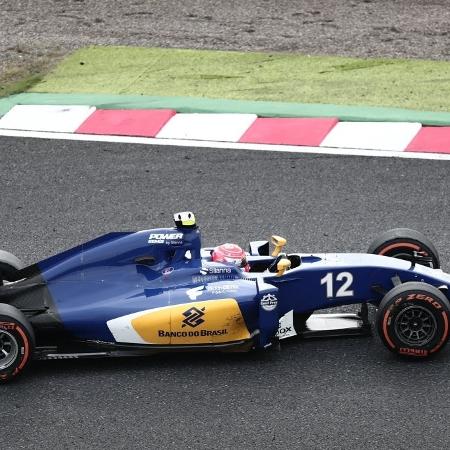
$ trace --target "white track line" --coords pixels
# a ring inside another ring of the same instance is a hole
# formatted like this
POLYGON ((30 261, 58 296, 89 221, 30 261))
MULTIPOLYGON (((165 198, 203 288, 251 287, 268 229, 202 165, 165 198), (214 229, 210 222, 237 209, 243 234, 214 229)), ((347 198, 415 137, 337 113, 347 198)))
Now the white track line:
POLYGON ((391 157, 413 159, 444 160, 445 161, 450 160, 450 154, 424 153, 355 149, 293 146, 219 142, 147 138, 120 136, 86 135, 82 134, 43 132, 12 130, 0 130, 0 136, 67 140, 84 141, 140 144, 166 146, 172 146, 225 149, 238 150, 265 151, 306 154, 335 155, 365 156, 374 157, 391 157))

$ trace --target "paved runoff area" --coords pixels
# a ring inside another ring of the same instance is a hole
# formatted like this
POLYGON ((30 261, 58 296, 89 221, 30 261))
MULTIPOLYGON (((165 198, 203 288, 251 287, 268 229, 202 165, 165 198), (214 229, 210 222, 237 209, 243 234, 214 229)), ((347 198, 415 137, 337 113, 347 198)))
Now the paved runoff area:
MULTIPOLYGON (((192 354, 164 355, 151 358, 84 361, 56 361, 35 363, 21 379, 0 388, 2 411, 2 442, 10 448, 264 448, 438 448, 449 448, 450 346, 431 361, 403 361, 390 354, 376 337, 283 342, 281 350, 245 354, 192 354)), ((143 229, 170 224, 173 211, 195 210, 206 246, 228 241, 244 246, 251 239, 263 239, 274 233, 287 237, 290 251, 365 251, 373 237, 390 227, 407 226, 423 231, 440 250, 444 270, 450 271, 450 184, 448 162, 392 158, 375 158, 240 151, 167 146, 0 137, 0 206, 2 227, 0 247, 16 254, 28 264, 109 231, 143 229)))
MULTIPOLYGON (((292 151, 292 147, 298 147, 297 152, 303 152, 302 147, 314 147, 330 149, 339 149, 340 154, 366 154, 376 156, 383 156, 383 152, 396 152, 390 156, 396 156, 402 152, 414 152, 416 157, 428 159, 437 154, 450 155, 450 127, 426 127, 419 123, 395 122, 339 122, 337 118, 261 118, 254 114, 234 114, 217 113, 213 114, 181 113, 169 109, 153 110, 101 110, 92 106, 74 105, 14 105, 0 120, 0 134, 23 136, 28 131, 108 136, 144 137, 175 141, 210 141, 212 146, 219 142, 271 145, 279 146, 288 145, 287 151, 292 151)), ((65 138, 74 139, 70 135, 65 138)))

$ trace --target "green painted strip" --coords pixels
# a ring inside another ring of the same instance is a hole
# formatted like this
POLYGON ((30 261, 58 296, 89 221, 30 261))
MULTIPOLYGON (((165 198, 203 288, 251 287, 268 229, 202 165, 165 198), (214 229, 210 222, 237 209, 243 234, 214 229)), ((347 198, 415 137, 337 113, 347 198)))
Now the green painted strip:
POLYGON ((41 93, 86 93, 160 96, 258 101, 368 106, 446 112, 450 112, 450 102, 446 95, 450 90, 450 62, 413 59, 365 58, 354 58, 330 56, 311 56, 288 52, 254 52, 132 47, 118 46, 95 46, 80 49, 68 56, 28 92, 41 93))
POLYGON ((15 100, 17 96, 17 95, 13 96, 12 96, 0 99, 0 117, 7 113, 15 104, 17 104, 15 100))
POLYGON ((124 95, 88 94, 51 94, 25 93, 16 95, 0 100, 0 115, 3 115, 16 104, 69 105, 91 105, 101 109, 159 109, 168 108, 184 113, 254 113, 261 117, 337 117, 342 121, 376 121, 399 122, 417 122, 427 125, 450 125, 450 113, 440 112, 426 112, 394 108, 347 106, 320 104, 304 104, 275 102, 253 101, 222 100, 182 97, 168 97, 124 95))

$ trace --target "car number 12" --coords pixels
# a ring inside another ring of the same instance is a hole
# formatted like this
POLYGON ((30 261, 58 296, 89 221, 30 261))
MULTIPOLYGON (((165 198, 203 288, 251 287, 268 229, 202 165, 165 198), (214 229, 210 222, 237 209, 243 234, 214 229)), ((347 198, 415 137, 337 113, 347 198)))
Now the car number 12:
POLYGON ((334 296, 334 284, 335 284, 332 272, 328 272, 321 280, 321 285, 326 285, 326 294, 327 298, 349 297, 354 295, 354 291, 351 289, 353 281, 353 275, 349 272, 341 272, 337 274, 335 280, 338 282, 344 282, 337 290, 334 296))

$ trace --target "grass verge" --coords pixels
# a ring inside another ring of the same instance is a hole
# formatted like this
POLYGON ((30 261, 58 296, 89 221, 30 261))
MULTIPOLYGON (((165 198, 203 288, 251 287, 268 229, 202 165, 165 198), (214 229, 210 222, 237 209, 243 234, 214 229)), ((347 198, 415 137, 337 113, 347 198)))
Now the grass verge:
POLYGON ((14 68, 5 73, 0 76, 0 98, 5 97, 26 91, 28 90, 41 81, 44 75, 40 71, 32 70, 28 68, 14 68))
POLYGON ((64 60, 41 81, 31 87, 30 92, 63 93, 97 93, 175 96, 310 103, 322 103, 342 105, 381 106, 433 111, 450 111, 450 97, 444 94, 450 91, 450 62, 409 59, 365 59, 334 57, 319 57, 285 53, 261 53, 122 47, 88 47, 75 52, 64 60))

